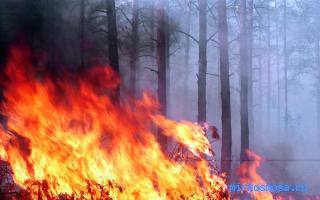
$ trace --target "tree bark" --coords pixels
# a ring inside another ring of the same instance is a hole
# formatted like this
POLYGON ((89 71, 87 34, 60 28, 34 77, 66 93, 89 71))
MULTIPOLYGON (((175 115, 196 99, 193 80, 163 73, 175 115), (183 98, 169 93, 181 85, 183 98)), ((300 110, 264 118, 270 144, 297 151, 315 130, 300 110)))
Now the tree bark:
POLYGON ((284 0, 284 36, 283 40, 284 39, 284 60, 284 94, 285 118, 285 133, 287 133, 288 125, 288 120, 289 116, 288 109, 288 96, 287 71, 288 64, 287 45, 287 2, 288 1, 284 0))
MULTIPOLYGON (((277 131, 279 134, 280 136, 281 132, 281 92, 280 81, 281 83, 280 76, 280 58, 279 51, 280 47, 279 42, 279 34, 280 36, 279 24, 280 23, 276 22, 276 29, 277 33, 276 40, 276 46, 277 50, 276 54, 276 58, 277 76, 277 131)), ((278 1, 276 1, 276 10, 278 7, 278 1)), ((277 19, 279 15, 277 13, 277 19)))
MULTIPOLYGON (((158 77, 158 97, 160 105, 160 108, 161 114, 166 115, 167 113, 167 87, 166 82, 167 76, 166 72, 167 68, 167 60, 166 62, 167 56, 166 47, 167 43, 166 30, 166 17, 165 10, 166 0, 158 0, 157 17, 157 55, 158 77)), ((159 140, 163 148, 163 149, 167 149, 168 138, 161 133, 161 130, 159 130, 159 140)))
POLYGON ((230 92, 229 67, 228 41, 228 30, 227 17, 226 4, 226 0, 219 0, 218 5, 218 26, 219 36, 218 34, 219 42, 220 64, 220 74, 221 96, 221 110, 222 132, 222 139, 221 162, 221 171, 227 173, 227 182, 231 181, 230 180, 231 168, 232 146, 232 140, 231 117, 230 92))
MULTIPOLYGON (((116 13, 115 4, 115 0, 106 0, 107 11, 107 15, 108 35, 108 44, 109 62, 114 71, 120 75, 119 63, 118 48, 118 43, 117 26, 116 13)), ((115 102, 120 103, 120 86, 119 86, 115 89, 114 93, 114 97, 113 98, 115 102)))
POLYGON ((317 87, 316 85, 317 89, 317 127, 319 131, 320 129, 320 40, 318 39, 317 38, 316 45, 316 69, 318 69, 316 73, 317 79, 317 87))
POLYGON ((249 149, 249 135, 248 112, 248 66, 247 62, 248 58, 247 45, 247 39, 246 6, 246 0, 240 0, 240 91, 240 101, 241 135, 241 162, 242 162, 248 159, 246 154, 246 150, 249 149))
POLYGON ((133 97, 137 96, 136 95, 136 73, 139 60, 138 59, 137 52, 137 48, 139 40, 139 33, 138 35, 139 29, 139 0, 133 0, 132 3, 132 37, 131 35, 132 42, 130 58, 131 69, 130 70, 130 90, 133 97))
POLYGON ((199 0, 199 61, 198 78, 197 82, 198 84, 198 114, 197 118, 199 123, 204 123, 206 120, 206 84, 207 62, 207 30, 207 0, 199 0))
POLYGON ((48 69, 53 76, 54 77, 56 77, 56 70, 55 47, 55 37, 54 33, 56 32, 55 12, 56 6, 55 4, 56 2, 52 0, 48 0, 45 2, 47 13, 48 11, 48 16, 46 19, 46 24, 45 29, 48 36, 48 45, 47 49, 48 53, 48 58, 47 62, 48 66, 48 69))
POLYGON ((264 120, 263 103, 263 71, 262 56, 259 56, 258 63, 259 61, 259 93, 258 91, 259 97, 258 96, 259 102, 259 122, 260 130, 263 130, 264 124, 264 120))
MULTIPOLYGON (((190 69, 189 69, 190 51, 190 38, 189 36, 185 36, 185 43, 184 62, 185 71, 184 76, 184 81, 183 79, 184 85, 184 98, 187 99, 188 99, 188 87, 189 75, 190 69)), ((190 29, 191 11, 191 5, 187 5, 187 10, 186 29, 186 33, 189 34, 190 34, 190 29)), ((184 111, 185 115, 187 115, 189 111, 188 106, 188 102, 185 102, 184 111)))
POLYGON ((84 55, 84 47, 85 31, 85 3, 84 1, 86 0, 81 0, 80 3, 80 69, 84 70, 84 55))
POLYGON ((252 0, 248 0, 248 47, 248 71, 249 75, 248 82, 248 110, 249 126, 249 130, 251 134, 251 139, 253 139, 254 135, 254 122, 253 103, 253 69, 252 65, 253 57, 253 19, 254 1, 252 0))
POLYGON ((270 128, 270 116, 271 98, 271 30, 270 15, 270 11, 269 0, 267 2, 267 132, 269 132, 270 128))

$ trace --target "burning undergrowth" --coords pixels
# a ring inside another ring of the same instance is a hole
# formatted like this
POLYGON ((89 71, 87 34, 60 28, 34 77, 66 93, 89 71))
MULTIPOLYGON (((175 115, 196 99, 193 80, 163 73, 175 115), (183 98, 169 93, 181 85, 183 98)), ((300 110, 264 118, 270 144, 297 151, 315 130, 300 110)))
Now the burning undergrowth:
POLYGON ((0 131, 0 154, 2 159, 10 164, 13 174, 13 179, 17 186, 13 189, 19 191, 15 198, 22 199, 140 199, 144 200, 167 199, 229 199, 226 185, 222 176, 214 173, 204 157, 212 155, 209 143, 201 127, 191 122, 178 122, 170 120, 159 114, 157 101, 149 95, 144 95, 142 99, 134 101, 129 104, 124 103, 120 106, 113 103, 109 95, 120 81, 109 67, 97 67, 89 69, 84 76, 67 75, 66 78, 52 80, 49 76, 39 73, 33 66, 30 60, 30 52, 24 48, 13 48, 6 66, 7 81, 3 81, 4 89, 4 102, 2 108, 2 114, 7 117, 7 123, 0 131), (198 158, 191 161, 187 161, 171 159, 162 151, 154 133, 155 125, 163 130, 163 134, 171 138, 198 158))

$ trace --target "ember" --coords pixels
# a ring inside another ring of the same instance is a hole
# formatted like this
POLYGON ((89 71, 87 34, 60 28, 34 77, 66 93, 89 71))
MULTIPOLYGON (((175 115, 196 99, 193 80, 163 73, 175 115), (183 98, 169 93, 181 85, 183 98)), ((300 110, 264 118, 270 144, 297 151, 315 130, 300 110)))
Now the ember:
POLYGON ((14 182, 21 187, 17 199, 143 199, 147 200, 164 199, 228 199, 227 187, 221 175, 211 173, 211 168, 208 163, 203 157, 212 155, 209 143, 202 128, 195 124, 188 122, 178 122, 170 120, 158 114, 158 103, 149 95, 145 94, 143 98, 134 102, 134 112, 131 105, 124 104, 120 106, 113 104, 107 93, 120 83, 118 77, 107 67, 95 67, 86 73, 86 78, 80 76, 68 75, 68 79, 51 80, 48 76, 39 76, 30 61, 30 52, 24 48, 13 48, 5 70, 8 78, 5 82, 3 114, 8 117, 7 127, 1 128, 1 135, 0 148, 1 158, 9 163, 12 168, 14 182), (162 151, 153 131, 155 125, 160 127, 165 135, 172 138, 198 158, 190 162, 182 162, 171 159, 162 151))

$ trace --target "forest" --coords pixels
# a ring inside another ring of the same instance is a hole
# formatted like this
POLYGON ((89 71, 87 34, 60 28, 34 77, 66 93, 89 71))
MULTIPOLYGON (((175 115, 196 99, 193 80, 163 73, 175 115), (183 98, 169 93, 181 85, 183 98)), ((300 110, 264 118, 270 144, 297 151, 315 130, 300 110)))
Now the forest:
MULTIPOLYGON (((11 165, 10 177, 0 179, 1 185, 10 182, 10 193, 19 193, 19 199, 91 199, 166 199, 309 199, 320 199, 320 156, 320 57, 320 1, 316 0, 0 0, 0 99, 1 103, 0 158, 5 164, 0 163, 0 176, 3 169, 11 165), (289 184, 305 184, 309 191, 263 192, 259 194, 230 192, 229 184, 289 184), (102 189, 102 173, 116 182, 108 181, 109 189, 102 189), (174 179, 178 166, 184 169, 176 176, 181 178, 174 179), (80 176, 71 182, 63 178, 69 172, 69 179, 80 176), (129 183, 137 183, 138 187, 128 187, 129 183), (70 169, 83 172, 75 175, 70 169), (79 183, 86 180, 89 187, 79 183)), ((9 194, 0 185, 0 198, 13 199, 9 194)))

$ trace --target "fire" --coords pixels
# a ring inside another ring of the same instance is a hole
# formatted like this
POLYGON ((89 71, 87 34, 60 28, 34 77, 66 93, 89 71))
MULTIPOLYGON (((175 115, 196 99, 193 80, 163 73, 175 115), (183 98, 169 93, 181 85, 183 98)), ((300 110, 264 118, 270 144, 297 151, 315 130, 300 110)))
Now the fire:
POLYGON ((158 104, 151 96, 145 94, 142 99, 134 101, 134 106, 124 103, 120 106, 113 103, 107 94, 121 82, 109 67, 96 67, 87 71, 86 76, 77 76, 70 74, 64 79, 52 79, 34 69, 30 60, 30 52, 23 48, 13 48, 6 69, 7 80, 3 81, 5 102, 2 107, 2 112, 7 118, 7 126, 0 129, 0 154, 2 159, 10 163, 14 174, 14 180, 26 193, 24 198, 33 199, 129 199, 154 200, 159 199, 228 199, 227 188, 222 177, 213 173, 207 161, 202 157, 211 155, 210 145, 202 128, 192 122, 177 122, 168 119, 158 113, 158 104), (162 128, 164 134, 170 137, 193 153, 198 159, 191 162, 177 162, 171 159, 162 151, 154 133, 155 126, 162 128))
MULTIPOLYGON (((241 164, 237 171, 237 174, 239 178, 240 183, 243 184, 254 184, 265 185, 267 184, 265 180, 259 175, 258 170, 263 160, 260 156, 253 152, 247 149, 246 154, 247 152, 248 158, 252 161, 246 161, 241 164)), ((256 192, 252 191, 254 192, 249 192, 250 196, 254 199, 259 200, 272 200, 274 199, 272 193, 267 191, 261 192, 256 192)))

